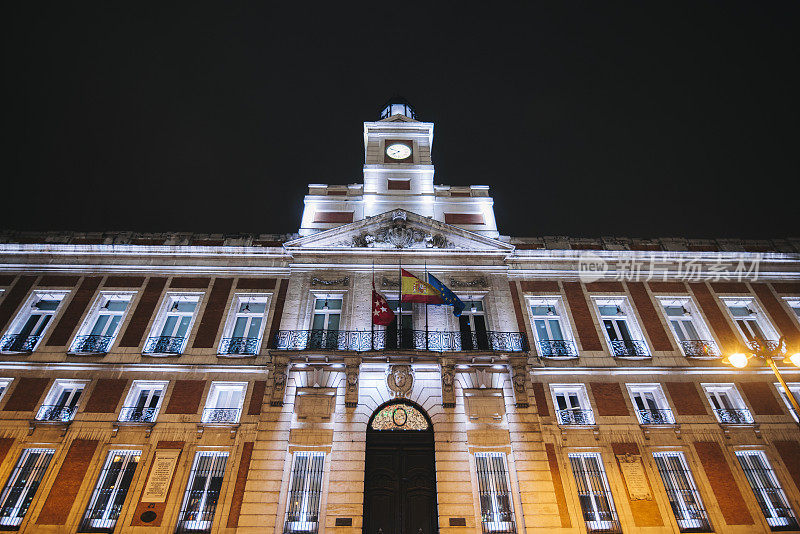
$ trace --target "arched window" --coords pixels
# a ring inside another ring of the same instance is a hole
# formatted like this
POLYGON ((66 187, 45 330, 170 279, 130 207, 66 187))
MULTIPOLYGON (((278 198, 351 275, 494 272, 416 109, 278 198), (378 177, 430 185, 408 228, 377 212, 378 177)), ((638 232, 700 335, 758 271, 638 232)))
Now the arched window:
POLYGON ((401 403, 394 403, 384 407, 377 413, 374 416, 371 423, 371 429, 379 431, 400 431, 404 430, 413 431, 417 431, 428 430, 429 424, 426 418, 420 410, 409 404, 401 403))

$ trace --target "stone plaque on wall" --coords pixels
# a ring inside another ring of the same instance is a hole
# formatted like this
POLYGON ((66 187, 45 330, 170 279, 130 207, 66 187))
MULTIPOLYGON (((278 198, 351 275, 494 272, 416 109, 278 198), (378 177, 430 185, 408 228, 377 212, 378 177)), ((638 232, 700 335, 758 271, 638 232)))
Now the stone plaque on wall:
POLYGON ((626 454, 624 455, 616 455, 631 501, 640 500, 652 500, 652 497, 647 477, 641 459, 640 455, 626 454))
POLYGON ((179 449, 158 449, 156 451, 151 470, 141 497, 141 502, 152 503, 162 503, 166 501, 167 496, 172 478, 181 450, 179 449))

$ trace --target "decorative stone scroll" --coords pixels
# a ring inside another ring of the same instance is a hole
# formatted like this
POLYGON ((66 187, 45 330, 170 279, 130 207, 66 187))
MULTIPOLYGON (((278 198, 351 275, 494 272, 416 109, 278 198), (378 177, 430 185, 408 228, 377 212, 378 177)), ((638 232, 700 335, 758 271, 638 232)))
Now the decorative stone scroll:
POLYGON ((455 248, 454 244, 443 235, 438 233, 430 233, 426 231, 408 226, 405 212, 399 211, 394 213, 390 224, 379 228, 372 232, 363 232, 359 235, 352 238, 351 242, 341 244, 359 248, 396 248, 400 249, 417 248, 455 248))
POLYGON ((411 390, 413 386, 413 371, 409 365, 391 365, 387 377, 387 385, 394 396, 399 397, 405 397, 411 390))
POLYGON ((510 361, 511 373, 511 377, 515 399, 516 406, 519 408, 527 408, 529 405, 529 401, 527 393, 528 375, 528 367, 526 363, 523 359, 517 358, 510 361))
POLYGON ((270 403, 271 406, 283 406, 286 384, 288 376, 288 370, 289 358, 284 356, 273 356, 272 369, 272 375, 273 379, 272 384, 272 391, 270 403))
POLYGON ((488 282, 485 277, 481 276, 470 281, 466 281, 458 280, 454 278, 449 278, 449 282, 451 287, 467 288, 480 287, 488 287, 488 282))
POLYGON ((443 408, 451 408, 455 407, 455 371, 454 360, 449 358, 443 358, 441 361, 442 398, 443 408))
POLYGON ((349 276, 345 276, 341 278, 332 280, 327 280, 312 276, 311 279, 311 286, 315 286, 320 285, 328 287, 331 286, 347 286, 350 280, 349 276))
POLYGON ((345 406, 349 408, 357 407, 359 395, 359 374, 361 359, 359 358, 345 358, 345 373, 346 377, 345 396, 345 406))

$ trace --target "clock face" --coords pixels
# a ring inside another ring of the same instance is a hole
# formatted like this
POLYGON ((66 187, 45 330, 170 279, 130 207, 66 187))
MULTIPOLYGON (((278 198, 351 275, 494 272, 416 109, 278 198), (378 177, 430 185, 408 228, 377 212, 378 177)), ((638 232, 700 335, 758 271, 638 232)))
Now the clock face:
POLYGON ((401 143, 395 143, 386 147, 386 155, 391 158, 396 160, 400 160, 407 159, 411 154, 411 149, 408 145, 401 143))

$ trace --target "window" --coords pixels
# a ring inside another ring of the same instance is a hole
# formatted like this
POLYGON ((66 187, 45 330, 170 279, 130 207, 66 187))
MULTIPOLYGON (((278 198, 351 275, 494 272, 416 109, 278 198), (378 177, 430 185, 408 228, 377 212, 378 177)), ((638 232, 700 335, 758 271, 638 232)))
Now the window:
POLYGON ((534 335, 539 355, 545 358, 576 358, 578 354, 571 336, 569 327, 565 320, 566 314, 560 298, 555 297, 551 298, 533 298, 528 300, 531 312, 534 335))
MULTIPOLYGON (((487 328, 484 306, 482 300, 474 300, 470 299, 463 301, 465 306, 459 318, 460 344, 460 350, 490 350, 490 343, 487 328)), ((430 339, 429 342, 429 348, 435 348, 430 346, 430 339)))
POLYGON ((512 534, 516 532, 513 505, 504 454, 497 452, 479 452, 474 455, 478 481, 478 489, 481 511, 481 525, 484 533, 504 533, 512 534))
POLYGON ((584 384, 564 384, 562 385, 551 385, 554 405, 559 424, 564 425, 594 425, 595 422, 584 384))
POLYGON ((764 452, 756 450, 736 451, 736 455, 765 518, 772 531, 796 530, 800 527, 775 474, 764 452))
POLYGON ((210 533, 223 480, 228 454, 227 452, 204 451, 196 453, 179 515, 176 533, 210 533))
POLYGON ((339 330, 342 305, 342 296, 326 295, 320 295, 315 298, 310 337, 308 345, 309 348, 328 348, 335 349, 339 347, 339 330))
POLYGON ((659 384, 628 384, 627 386, 640 423, 645 425, 648 424, 674 424, 675 421, 671 410, 659 384))
POLYGON ((632 312, 626 298, 605 298, 595 300, 606 337, 612 352, 617 357, 649 357, 649 351, 637 324, 633 319, 632 312))
POLYGON ((9 352, 32 352, 38 346, 67 292, 34 292, 28 300, 9 329, 0 342, 0 351, 9 352))
POLYGON ((591 532, 622 533, 607 479, 599 453, 569 453, 569 459, 578 490, 579 499, 587 530, 591 532))
POLYGON ((148 423, 155 423, 168 381, 149 381, 135 380, 132 385, 127 396, 123 407, 120 413, 119 420, 123 422, 148 423))
POLYGON ((68 422, 72 420, 77 410, 77 404, 88 381, 60 380, 56 380, 45 399, 37 414, 36 419, 40 421, 57 422, 68 422))
POLYGON ((238 423, 247 386, 247 382, 212 382, 202 419, 203 423, 221 423, 225 424, 238 423))
POLYGON ((702 386, 717 418, 720 423, 737 424, 749 424, 753 423, 752 415, 746 407, 741 397, 733 384, 703 384, 702 386))
POLYGON ((708 329, 702 320, 692 300, 688 298, 662 298, 660 302, 675 337, 685 356, 690 357, 704 357, 715 358, 719 357, 719 351, 708 329))
POLYGON ((8 378, 0 378, 0 400, 2 400, 9 385, 12 381, 12 379, 8 378))
MULTIPOLYGON (((779 392, 781 397, 789 410, 790 413, 795 420, 796 421, 800 421, 796 412, 789 399, 785 390, 782 385, 776 383, 775 386, 779 392)), ((800 402, 800 383, 787 383, 789 390, 793 396, 796 401, 800 402)))
POLYGON ((778 340, 777 332, 767 320, 763 313, 752 298, 745 299, 723 299, 729 313, 745 340, 749 342, 760 340, 778 340))
POLYGON ((284 526, 283 534, 314 534, 318 532, 319 526, 319 511, 322 488, 322 481, 325 452, 318 452, 298 451, 293 454, 293 463, 287 502, 287 508, 284 526))
POLYGON ((219 354, 250 356, 258 354, 262 337, 268 304, 268 297, 264 295, 254 295, 236 294, 233 299, 233 304, 219 348, 219 354))
POLYGON ((23 450, 15 467, 8 479, 0 496, 0 530, 18 530, 42 480, 45 472, 54 454, 54 449, 29 448, 23 450))
POLYGON ((83 326, 73 342, 71 352, 78 353, 107 353, 113 343, 132 297, 131 293, 103 293, 95 303, 83 326))
MULTIPOLYGON (((396 349, 400 348, 411 349, 417 348, 417 341, 424 345, 424 340, 415 340, 413 315, 414 311, 413 303, 409 302, 400 302, 398 297, 391 298, 387 296, 387 301, 391 308, 395 314, 395 318, 383 331, 384 336, 383 343, 386 349, 396 349)), ((377 338, 376 347, 380 344, 380 337, 377 338)))
POLYGON ((201 296, 197 294, 170 294, 166 298, 159 314, 153 326, 152 335, 148 338, 143 353, 148 354, 181 354, 184 348, 191 329, 196 309, 201 296))
POLYGON ((99 477, 80 528, 79 532, 113 532, 123 506, 135 472, 141 457, 141 451, 135 450, 111 450, 108 455, 99 477))
POLYGON ((685 532, 707 532, 711 530, 709 518, 696 485, 687 464, 683 453, 678 451, 652 453, 665 488, 680 531, 685 532))
POLYGON ((793 312, 797 319, 800 320, 800 299, 792 298, 788 298, 784 300, 786 300, 787 304, 793 312))

